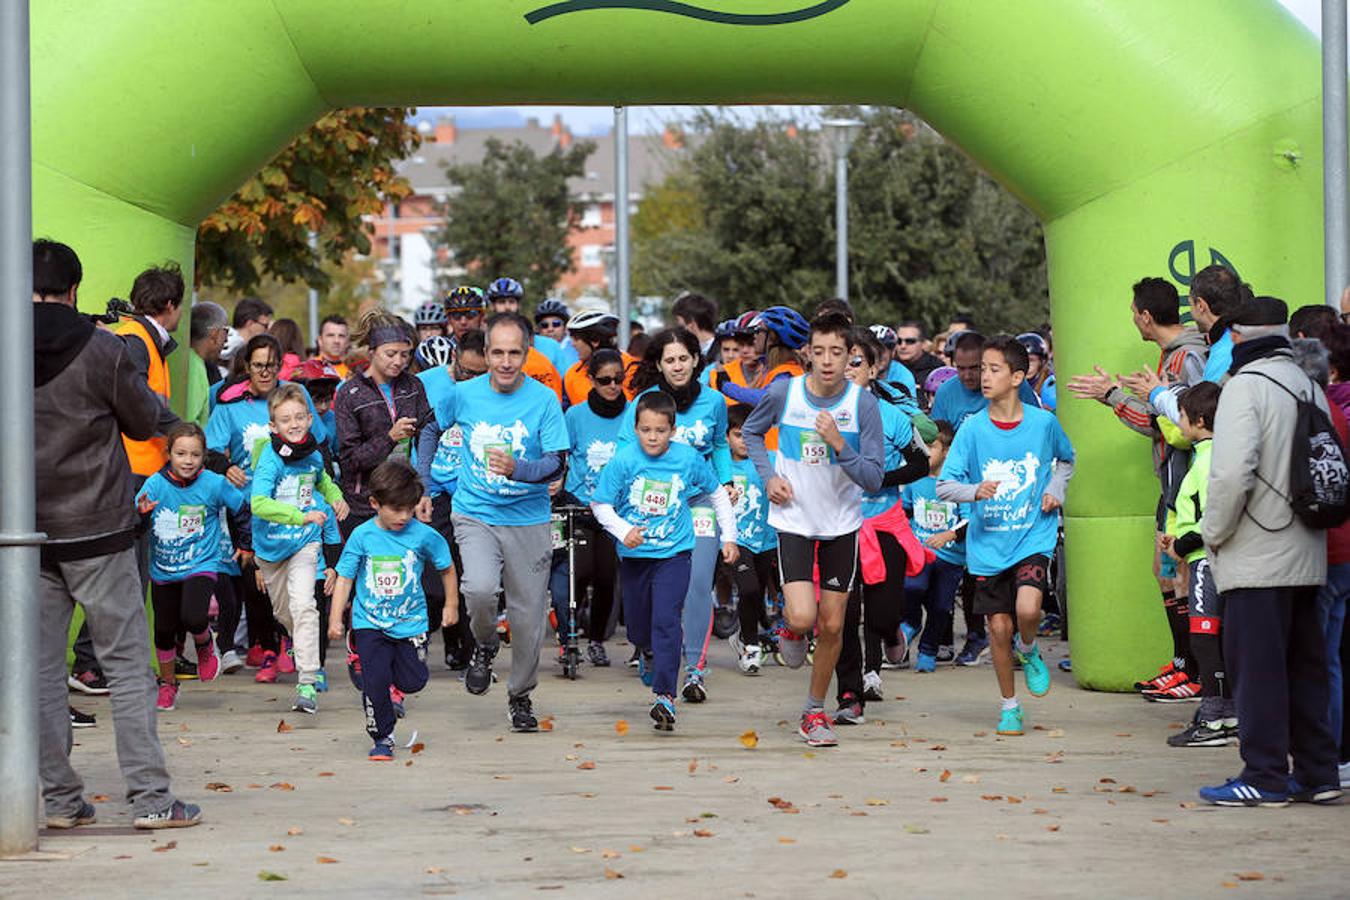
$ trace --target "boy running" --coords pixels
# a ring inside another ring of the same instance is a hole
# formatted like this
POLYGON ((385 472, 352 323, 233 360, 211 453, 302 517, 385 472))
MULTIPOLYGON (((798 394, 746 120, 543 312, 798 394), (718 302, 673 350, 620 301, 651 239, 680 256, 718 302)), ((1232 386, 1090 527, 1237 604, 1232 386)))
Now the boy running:
POLYGON ((937 485, 938 499, 960 503, 974 503, 967 536, 967 568, 976 580, 972 603, 975 613, 988 616, 993 662, 1002 698, 999 735, 1023 735, 1024 715, 1014 691, 1013 632, 1018 631, 1016 649, 1030 694, 1042 697, 1050 688, 1050 675, 1035 643, 1049 564, 1057 542, 1058 515, 1073 468, 1074 449, 1053 414, 1024 405, 1018 395, 1030 365, 1026 349, 1011 336, 999 335, 986 342, 981 359, 981 391, 989 403, 986 409, 973 415, 957 433, 937 485))
POLYGON ((787 666, 799 669, 806 659, 807 636, 818 624, 819 630, 808 692, 798 733, 810 746, 834 746, 838 742, 823 704, 840 651, 847 601, 858 576, 858 531, 862 524, 862 493, 880 490, 883 476, 883 427, 877 399, 846 379, 851 324, 842 315, 825 315, 812 322, 808 343, 811 373, 773 382, 744 425, 743 436, 770 501, 769 524, 778 531, 779 566, 783 584, 786 626, 780 634, 780 652, 787 666), (765 433, 778 428, 778 456, 772 464, 765 448, 765 433), (815 595, 816 567, 820 586, 818 603, 815 595))

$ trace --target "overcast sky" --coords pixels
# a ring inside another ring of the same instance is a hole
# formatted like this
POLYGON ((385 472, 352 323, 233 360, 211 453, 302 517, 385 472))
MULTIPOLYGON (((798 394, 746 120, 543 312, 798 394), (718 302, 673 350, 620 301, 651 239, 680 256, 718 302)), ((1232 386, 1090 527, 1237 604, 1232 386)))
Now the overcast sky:
MULTIPOLYGON (((613 124, 613 110, 609 107, 518 106, 514 107, 425 107, 420 110, 416 119, 430 121, 450 113, 461 127, 506 127, 523 124, 526 118, 535 117, 544 123, 551 122, 555 114, 560 114, 576 136, 608 134, 613 124)), ((630 107, 629 126, 632 132, 657 132, 668 122, 678 121, 688 114, 689 108, 676 106, 630 107)), ((1278 0, 1315 34, 1320 35, 1321 0, 1278 0)), ((775 107, 748 107, 747 112, 772 112, 804 122, 815 119, 816 107, 779 106, 775 107)))

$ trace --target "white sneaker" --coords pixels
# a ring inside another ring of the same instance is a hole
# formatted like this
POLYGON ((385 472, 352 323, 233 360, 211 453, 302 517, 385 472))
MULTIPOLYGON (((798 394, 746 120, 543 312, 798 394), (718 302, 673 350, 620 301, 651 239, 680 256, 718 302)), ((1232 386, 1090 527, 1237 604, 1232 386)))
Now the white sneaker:
POLYGON ((1340 784, 1342 788, 1350 788, 1350 761, 1339 764, 1339 772, 1340 784))
POLYGON ((757 675, 762 665, 763 653, 761 646, 757 644, 745 645, 738 659, 738 665, 741 672, 748 675, 757 675))
POLYGON ((224 653, 220 658, 220 672, 224 674, 232 673, 244 667, 244 662, 239 656, 237 652, 232 649, 224 653))
POLYGON ((863 695, 865 700, 872 701, 879 701, 884 699, 884 695, 882 681, 878 672, 872 671, 866 671, 863 675, 863 695))

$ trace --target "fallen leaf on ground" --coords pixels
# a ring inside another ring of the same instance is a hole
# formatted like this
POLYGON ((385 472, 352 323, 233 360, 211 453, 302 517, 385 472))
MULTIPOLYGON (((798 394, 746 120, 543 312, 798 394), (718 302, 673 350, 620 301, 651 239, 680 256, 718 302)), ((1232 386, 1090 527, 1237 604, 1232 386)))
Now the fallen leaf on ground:
POLYGON ((342 817, 337 820, 339 824, 346 826, 355 826, 356 824, 355 820, 346 817, 342 817))
POLYGON ((293 726, 289 725, 284 719, 281 719, 276 728, 276 733, 288 733, 294 730, 293 726))
POLYGON ((802 753, 804 759, 814 759, 817 755, 812 751, 806 751, 802 753))
POLYGON ((303 828, 297 826, 293 826, 287 830, 287 835, 292 836, 296 836, 300 835, 304 833, 303 828))
POLYGON ((286 849, 284 845, 279 844, 275 844, 268 847, 269 852, 282 852, 286 849))
POLYGON ((339 860, 335 858, 327 856, 319 856, 315 858, 317 864, 335 864, 339 862, 339 860))
POLYGON ((694 774, 698 767, 698 762, 697 758, 692 758, 688 764, 688 771, 690 774, 694 774))
POLYGON ((944 745, 938 744, 931 747, 930 750, 935 751, 944 751, 948 748, 944 745))
POLYGON ((673 786, 665 785, 657 785, 652 787, 653 790, 658 791, 672 791, 674 790, 673 786))
POLYGON ((696 829, 692 832, 694 836, 700 838, 710 838, 714 836, 714 832, 707 829, 696 829))
POLYGON ((1047 825, 1046 830, 1050 832, 1058 832, 1061 826, 1057 824, 1052 825, 1047 825))
POLYGON ((787 845, 794 844, 796 843, 796 839, 780 836, 777 843, 787 845))
POLYGON ((414 743, 409 749, 411 753, 415 755, 425 751, 425 743, 421 742, 414 743))
POLYGON ((493 776, 494 780, 505 781, 513 780, 511 775, 498 774, 493 776))
POLYGON ((938 796, 930 798, 930 802, 937 803, 944 803, 948 802, 948 798, 943 796, 938 796))
POLYGON ((753 730, 747 730, 740 735, 738 739, 742 746, 748 749, 753 749, 757 747, 759 740, 757 733, 753 730))
POLYGON ((909 824, 905 824, 903 827, 905 832, 911 834, 930 834, 929 829, 919 826, 909 824))
POLYGON ((905 741, 901 740, 894 740, 896 741, 891 741, 890 746, 894 747, 903 748, 907 748, 909 744, 905 741))
POLYGON ((981 795, 981 799, 987 801, 998 801, 1004 799, 1003 795, 993 794, 984 794, 986 795, 981 795))
POLYGON ((440 874, 444 872, 444 868, 439 866, 429 866, 424 869, 424 874, 440 874))
POLYGON ((1047 733, 1047 737, 1052 738, 1061 738, 1065 736, 1065 732, 1061 729, 1056 728, 1051 730, 1047 733))
POLYGON ((1129 785, 1125 785, 1118 788, 1118 793, 1139 793, 1135 787, 1129 785))
POLYGON ((1104 777, 1099 779, 1099 783, 1104 784, 1114 784, 1118 782, 1113 778, 1108 777, 1104 777))
POLYGON ((948 781, 952 777, 952 773, 948 770, 944 769, 939 777, 939 781, 944 783, 948 781))
POLYGON ((613 859, 620 858, 621 854, 611 849, 602 849, 601 853, 602 859, 613 859))
POLYGON ((1033 726, 1033 731, 1045 731, 1046 727, 1041 724, 1037 724, 1033 726))
POLYGON ((1063 794, 1068 793, 1068 788, 1061 786, 1052 787, 1052 793, 1058 793, 1063 794))
POLYGON ((1150 821, 1159 824, 1168 824, 1170 820, 1166 818, 1155 818, 1150 821))
POLYGON ((286 881, 288 876, 264 870, 263 871, 259 871, 257 876, 259 880, 267 882, 286 881))
POLYGON ((842 869, 836 869, 828 876, 832 879, 841 879, 846 878, 848 873, 842 869))
MULTIPOLYGON (((105 794, 95 794, 90 798, 93 803, 107 803, 111 798, 105 794)), ((211 785, 208 784, 206 788, 211 789, 211 785)))
POLYGON ((565 761, 575 761, 579 758, 577 754, 573 753, 565 754, 565 761))
POLYGON ((1116 733, 1114 737, 1124 738, 1128 738, 1132 737, 1132 733, 1116 733))
POLYGON ((865 801, 867 806, 876 807, 889 805, 889 801, 878 798, 869 798, 865 801))
MULTIPOLYGON (((210 782, 205 785, 205 790, 216 792, 232 792, 233 788, 229 784, 222 782, 210 782)), ((93 799, 97 802, 105 802, 108 798, 103 795, 98 795, 93 799), (101 801, 99 797, 103 798, 101 801)))
POLYGON ((168 843, 152 848, 152 851, 161 853, 171 851, 177 847, 177 841, 169 841, 168 843))
POLYGON ((777 809, 784 812, 797 812, 797 809, 792 802, 778 796, 774 796, 767 799, 768 803, 777 809))
POLYGON ((257 783, 250 783, 245 786, 249 789, 262 789, 264 785, 257 783))
POLYGON ((869 814, 864 811, 850 811, 850 816, 860 817, 864 817, 869 814))
POLYGON ((294 785, 286 782, 277 782, 270 785, 271 788, 286 791, 294 791, 295 789, 294 785))
POLYGON ((973 774, 969 775, 963 776, 962 781, 963 783, 972 784, 980 783, 981 776, 973 774))
POLYGON ((1037 808, 1032 811, 1032 815, 1046 815, 1050 812, 1046 809, 1042 808, 1037 808))
POLYGON ((621 719, 614 722, 614 730, 619 736, 623 736, 627 734, 629 729, 629 723, 625 720, 621 719))
POLYGON ((552 716, 546 716, 538 722, 540 731, 551 732, 554 728, 554 721, 552 716))
POLYGON ((1237 882, 1225 881, 1220 882, 1221 887, 1225 888, 1234 889, 1239 887, 1239 884, 1237 882))
POLYGON ((1009 795, 1007 799, 1010 804, 1019 804, 1023 802, 1022 798, 1011 795, 1009 795))
POLYGON ((740 780, 739 777, 731 776, 725 776, 722 782, 730 784, 736 783, 740 780))
POLYGON ((317 773, 317 777, 334 777, 336 773, 329 771, 325 771, 317 773))
POLYGON ((1179 803, 1179 807, 1183 809, 1193 809, 1197 808, 1197 803, 1193 801, 1184 801, 1179 803))
POLYGON ((579 763, 576 768, 579 770, 594 770, 596 767, 596 763, 592 760, 586 760, 579 763))
POLYGON ((591 852, 590 848, 575 846, 570 847, 571 852, 579 854, 583 854, 591 852))
POLYGON ((623 879, 623 874, 606 866, 604 869, 604 875, 605 879, 610 880, 623 879))
POLYGON ((987 736, 988 733, 985 731, 978 731, 972 734, 975 737, 982 737, 987 736))
POLYGON ((1046 756, 1045 762, 1053 764, 1062 762, 1064 757, 1064 751, 1058 750, 1046 756))
POLYGON ((645 847, 638 845, 629 845, 628 851, 634 853, 638 853, 645 852, 645 847))
POLYGON ((405 767, 410 767, 414 764, 413 760, 409 759, 404 763, 405 767))
POLYGON ((1244 872, 1235 873, 1237 878, 1241 881, 1261 881, 1265 879, 1265 877, 1263 873, 1259 871, 1250 871, 1244 872))
POLYGON ((183 746, 192 746, 193 742, 190 738, 179 737, 177 740, 178 743, 183 746))

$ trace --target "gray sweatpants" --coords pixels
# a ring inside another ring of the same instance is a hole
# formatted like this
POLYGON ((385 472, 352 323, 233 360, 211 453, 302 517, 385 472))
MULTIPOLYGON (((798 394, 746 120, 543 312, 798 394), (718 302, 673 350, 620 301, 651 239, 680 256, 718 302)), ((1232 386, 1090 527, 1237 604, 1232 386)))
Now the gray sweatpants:
POLYGON ((134 547, 119 553, 41 567, 39 579, 40 624, 39 693, 40 771, 46 815, 72 815, 81 808, 83 783, 68 759, 72 745, 66 681, 66 656, 70 625, 75 603, 83 607, 94 649, 109 685, 118 759, 134 817, 163 811, 173 802, 163 749, 157 735, 154 675, 150 667, 150 637, 134 547))
POLYGON ((547 586, 552 556, 552 548, 549 523, 526 526, 501 526, 491 525, 456 512, 452 516, 455 538, 465 565, 460 587, 470 618, 470 626, 477 643, 487 645, 496 645, 497 592, 505 590, 507 617, 511 632, 512 666, 507 690, 512 697, 527 694, 537 685, 539 655, 547 624, 547 586))

